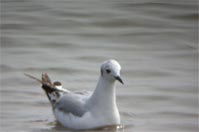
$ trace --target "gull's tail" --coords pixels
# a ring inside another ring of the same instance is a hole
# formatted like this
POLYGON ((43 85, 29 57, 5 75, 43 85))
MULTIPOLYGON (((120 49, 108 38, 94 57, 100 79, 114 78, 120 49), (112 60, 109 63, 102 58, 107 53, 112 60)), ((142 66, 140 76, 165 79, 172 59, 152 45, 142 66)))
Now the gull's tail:
POLYGON ((62 88, 62 89, 59 88, 61 85, 61 83, 56 81, 57 82, 52 83, 47 73, 43 73, 42 75, 42 79, 41 80, 31 75, 25 73, 23 74, 41 83, 43 85, 41 86, 42 88, 45 92, 48 98, 52 105, 54 105, 59 98, 63 93, 63 92, 67 92, 62 88), (58 86, 59 84, 59 87, 58 86))

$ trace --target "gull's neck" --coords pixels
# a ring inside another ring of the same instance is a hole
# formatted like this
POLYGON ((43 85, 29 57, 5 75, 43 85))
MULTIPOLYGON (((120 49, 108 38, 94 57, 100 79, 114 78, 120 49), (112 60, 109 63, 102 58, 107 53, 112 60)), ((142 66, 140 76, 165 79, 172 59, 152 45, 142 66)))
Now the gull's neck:
POLYGON ((87 105, 88 103, 88 107, 93 116, 97 118, 99 122, 99 126, 111 125, 116 124, 120 124, 120 117, 116 102, 115 87, 115 81, 106 80, 103 76, 100 76, 97 86, 93 93, 89 99, 87 105))
POLYGON ((109 109, 115 109, 117 108, 116 103, 115 86, 115 81, 110 82, 112 81, 107 80, 101 76, 100 77, 98 83, 95 90, 92 95, 89 101, 90 101, 90 102, 92 106, 93 107, 97 107, 109 109))

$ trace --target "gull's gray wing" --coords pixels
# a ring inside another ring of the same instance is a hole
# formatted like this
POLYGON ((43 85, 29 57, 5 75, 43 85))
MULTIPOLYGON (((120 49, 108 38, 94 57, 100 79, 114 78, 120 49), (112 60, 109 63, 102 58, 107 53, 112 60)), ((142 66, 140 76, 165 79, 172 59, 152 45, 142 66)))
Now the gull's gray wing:
POLYGON ((70 113, 77 116, 81 117, 87 110, 87 109, 85 105, 86 97, 82 95, 71 93, 67 93, 62 96, 60 98, 55 104, 53 109, 57 109, 65 113, 70 113))

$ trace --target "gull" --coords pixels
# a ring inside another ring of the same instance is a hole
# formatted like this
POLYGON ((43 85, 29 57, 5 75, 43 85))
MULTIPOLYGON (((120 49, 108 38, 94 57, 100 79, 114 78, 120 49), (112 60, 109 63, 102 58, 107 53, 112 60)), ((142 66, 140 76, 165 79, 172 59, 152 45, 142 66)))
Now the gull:
POLYGON ((42 84, 42 87, 46 94, 52 106, 53 112, 55 117, 57 121, 65 127, 75 130, 84 130, 100 128, 102 127, 116 125, 120 125, 120 116, 116 102, 116 95, 115 84, 116 80, 123 84, 124 84, 120 76, 120 72, 121 68, 120 64, 115 60, 111 59, 106 61, 101 65, 100 72, 100 76, 96 87, 92 94, 81 94, 77 92, 73 92, 63 88, 61 83, 58 81, 52 83, 47 73, 42 74, 42 80, 36 78, 28 74, 24 74, 27 76, 37 80, 42 84))

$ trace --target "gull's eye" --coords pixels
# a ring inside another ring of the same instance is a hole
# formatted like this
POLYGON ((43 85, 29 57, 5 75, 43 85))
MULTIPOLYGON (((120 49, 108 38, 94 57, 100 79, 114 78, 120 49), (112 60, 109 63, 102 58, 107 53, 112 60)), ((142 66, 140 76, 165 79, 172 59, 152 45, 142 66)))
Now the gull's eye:
POLYGON ((106 69, 106 71, 108 74, 112 72, 111 71, 110 69, 106 69))

